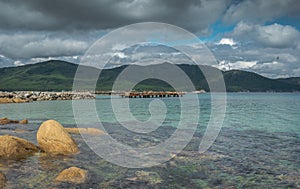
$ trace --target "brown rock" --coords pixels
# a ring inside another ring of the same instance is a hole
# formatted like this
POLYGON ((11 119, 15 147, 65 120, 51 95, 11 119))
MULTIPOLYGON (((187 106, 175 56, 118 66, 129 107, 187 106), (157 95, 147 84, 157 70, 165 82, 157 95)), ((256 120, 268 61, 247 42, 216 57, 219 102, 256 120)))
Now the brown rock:
POLYGON ((0 104, 3 103, 13 103, 13 100, 9 98, 0 98, 0 104))
POLYGON ((28 131, 21 129, 16 128, 18 129, 13 130, 18 133, 23 133, 28 131))
POLYGON ((4 174, 0 172, 0 189, 4 189, 5 185, 7 180, 4 174))
POLYGON ((28 124, 28 120, 26 119, 22 119, 24 120, 19 121, 19 124, 28 124))
POLYGON ((61 154, 65 155, 78 153, 79 151, 76 143, 61 124, 54 120, 49 120, 44 122, 43 122, 39 129, 37 133, 37 140, 40 146, 45 152, 53 154, 61 154))
POLYGON ((132 181, 143 181, 147 182, 151 185, 154 185, 162 183, 163 181, 158 173, 154 172, 138 171, 134 174, 136 174, 136 177, 128 178, 127 179, 127 180, 132 181))
POLYGON ((11 100, 15 103, 22 103, 26 102, 26 101, 20 98, 14 98, 11 100))
POLYGON ((19 123, 19 121, 15 120, 11 120, 7 118, 0 118, 0 125, 3 125, 13 123, 19 123))
POLYGON ((5 136, 0 136, 0 158, 10 159, 19 158, 25 157, 31 155, 36 152, 39 151, 39 148, 26 140, 16 137, 8 135, 3 135, 5 136))
POLYGON ((75 167, 71 167, 69 168, 64 170, 57 176, 55 180, 61 182, 67 182, 79 184, 84 183, 87 181, 88 175, 88 171, 75 167))
POLYGON ((68 133, 77 134, 84 134, 99 135, 105 135, 107 134, 103 131, 95 128, 65 128, 65 129, 68 133))

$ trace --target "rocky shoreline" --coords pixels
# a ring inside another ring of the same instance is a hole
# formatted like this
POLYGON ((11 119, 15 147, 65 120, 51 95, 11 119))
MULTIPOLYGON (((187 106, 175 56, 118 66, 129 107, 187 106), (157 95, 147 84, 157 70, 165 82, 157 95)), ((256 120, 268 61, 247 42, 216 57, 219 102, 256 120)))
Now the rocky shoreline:
POLYGON ((37 101, 42 101, 61 100, 71 100, 90 99, 94 99, 95 95, 89 92, 48 92, 28 91, 16 91, 14 92, 0 92, 0 104, 3 103, 21 103, 37 101))
MULTIPOLYGON (((83 133, 81 134, 103 135, 107 135, 104 131, 94 128, 67 128, 63 127, 60 123, 54 120, 47 120, 41 124, 36 135, 38 146, 22 138, 10 135, 0 135, 0 160, 18 160, 22 159, 39 154, 43 156, 51 156, 52 158, 71 155, 75 155, 80 153, 79 147, 76 141, 72 137, 69 133, 76 134, 80 134, 81 130, 83 133)), ((77 184, 81 184, 86 182, 88 178, 88 170, 81 169, 77 167, 73 166, 60 172, 55 179, 56 182, 64 182, 77 184)), ((7 179, 4 173, 0 171, 0 189, 5 188, 7 181, 7 179)), ((0 118, 0 120, 8 120, 10 119, 4 118, 0 118)), ((11 123, 20 123, 20 122, 15 121, 11 123)), ((8 124, 12 122, 7 122, 6 124, 8 124)))

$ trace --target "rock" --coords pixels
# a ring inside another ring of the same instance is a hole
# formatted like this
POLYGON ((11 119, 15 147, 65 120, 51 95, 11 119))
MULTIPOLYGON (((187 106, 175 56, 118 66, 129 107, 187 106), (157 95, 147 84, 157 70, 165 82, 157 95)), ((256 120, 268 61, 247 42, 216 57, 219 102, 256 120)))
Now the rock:
POLYGON ((82 99, 95 99, 95 95, 89 92, 71 92, 73 91, 67 92, 40 92, 20 91, 17 91, 13 92, 0 92, 0 103, 19 103, 36 101, 49 100, 63 100, 82 99))
POLYGON ((19 121, 15 120, 11 120, 7 118, 0 118, 0 125, 3 125, 13 123, 19 123, 19 121))
POLYGON ((37 140, 41 149, 45 151, 46 153, 55 154, 60 154, 65 155, 78 153, 79 151, 76 143, 62 125, 58 122, 54 120, 49 120, 44 122, 43 122, 39 129, 37 133, 37 140))
POLYGON ((22 103, 26 102, 26 101, 20 98, 14 98, 11 100, 15 103, 22 103))
POLYGON ((4 189, 5 185, 7 180, 4 174, 0 172, 0 189, 4 189))
POLYGON ((12 99, 8 98, 0 98, 0 103, 12 103, 13 102, 12 99))
POLYGON ((13 130, 18 133, 23 133, 28 131, 21 129, 16 128, 18 129, 13 130))
POLYGON ((136 177, 128 178, 127 179, 127 180, 132 181, 143 181, 147 182, 151 185, 154 185, 162 183, 162 181, 163 181, 158 173, 154 172, 138 171, 135 173, 136 177))
POLYGON ((34 153, 39 151, 39 148, 33 144, 26 140, 16 137, 8 135, 3 135, 5 136, 0 136, 0 158, 8 159, 21 158, 34 154, 34 153))
POLYGON ((26 119, 22 119, 24 120, 19 121, 19 124, 28 124, 28 120, 26 119))
POLYGON ((79 184, 84 183, 87 181, 88 175, 88 171, 75 167, 71 167, 69 168, 64 170, 57 176, 55 180, 59 182, 67 182, 79 184))
POLYGON ((77 134, 84 134, 99 135, 105 135, 107 134, 103 131, 95 128, 65 128, 65 129, 68 133, 77 134))
POLYGON ((0 118, 0 125, 2 125, 14 123, 24 124, 28 124, 28 120, 26 119, 20 120, 22 121, 15 120, 11 120, 7 118, 0 118))

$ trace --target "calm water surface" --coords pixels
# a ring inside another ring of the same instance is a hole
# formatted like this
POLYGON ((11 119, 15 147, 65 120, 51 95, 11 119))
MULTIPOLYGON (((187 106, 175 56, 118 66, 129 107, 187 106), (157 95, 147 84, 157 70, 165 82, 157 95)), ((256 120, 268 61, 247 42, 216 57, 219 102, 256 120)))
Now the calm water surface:
MULTIPOLYGON (((200 122, 192 140, 182 153, 162 165, 145 169, 128 169, 111 164, 102 159, 89 149, 82 138, 78 135, 73 135, 81 151, 80 155, 64 157, 50 157, 39 154, 22 160, 0 161, 0 170, 5 173, 9 180, 8 187, 13 188, 105 188, 234 188, 300 188, 300 93, 227 93, 227 109, 222 129, 217 139, 211 148, 204 154, 197 153, 198 146, 210 116, 210 94, 199 94, 200 104, 200 122), (60 171, 71 166, 77 166, 89 170, 90 174, 88 182, 78 186, 65 183, 55 183, 53 180, 60 171)), ((24 104, 0 104, 0 117, 6 117, 19 120, 25 118, 29 120, 29 125, 10 125, 0 126, 0 134, 9 134, 24 138, 36 144, 35 136, 39 126, 44 120, 54 119, 60 122, 66 127, 76 127, 72 107, 72 101, 44 101, 24 104), (17 128, 27 131, 22 133, 14 132, 17 128)), ((180 119, 180 102, 178 98, 170 98, 160 99, 166 104, 167 114, 162 126, 154 133, 141 135, 137 142, 135 135, 118 124, 111 107, 109 96, 99 96, 95 102, 99 118, 103 122, 106 129, 112 136, 122 142, 135 146, 149 146, 154 145, 164 140, 173 133, 180 119)), ((153 99, 130 99, 130 109, 134 117, 141 121, 147 121, 151 116, 148 106, 153 99)), ((86 124, 93 126, 94 120, 86 112, 86 124)), ((192 111, 194 103, 191 95, 183 96, 190 104, 192 111)), ((115 101, 122 103, 125 99, 113 97, 115 101)), ((130 118, 123 118, 130 123, 130 118)))

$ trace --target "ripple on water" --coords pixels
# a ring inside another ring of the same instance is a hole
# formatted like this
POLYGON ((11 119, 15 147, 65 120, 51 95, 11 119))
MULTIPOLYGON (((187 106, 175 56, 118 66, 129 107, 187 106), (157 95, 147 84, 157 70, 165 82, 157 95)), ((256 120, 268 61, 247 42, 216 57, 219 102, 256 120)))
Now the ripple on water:
MULTIPOLYGON (((88 170, 90 174, 88 183, 76 186, 76 188, 95 188, 102 187, 113 188, 117 187, 124 188, 151 188, 155 187, 162 188, 174 188, 187 187, 192 188, 215 187, 257 188, 272 187, 276 188, 299 187, 300 169, 300 152, 299 148, 300 144, 300 139, 293 133, 264 132, 256 130, 248 130, 240 131, 227 128, 223 128, 216 141, 210 149, 203 154, 198 154, 197 150, 202 134, 197 132, 185 150, 169 161, 159 166, 143 169, 129 169, 117 166, 107 162, 95 154, 87 145, 79 135, 72 135, 80 147, 81 154, 70 156, 50 156, 40 153, 26 159, 0 161, 0 170, 5 173, 9 181, 9 186, 13 188, 66 188, 75 187, 75 185, 64 183, 58 183, 53 181, 60 171, 72 166, 76 166, 88 170)), ((121 130, 117 124, 106 125, 108 132, 112 132, 112 136, 116 138, 121 142, 126 142, 136 146, 140 145, 144 142, 152 141, 151 145, 155 145, 160 140, 164 140, 164 136, 168 136, 174 131, 174 127, 161 127, 158 133, 154 133, 147 135, 145 134, 138 136, 132 132, 121 130)), ((35 142, 35 131, 20 133, 13 133, 32 142, 35 142)), ((25 127, 30 127, 37 128, 38 124, 30 124, 25 127)), ((11 125, 11 131, 20 125, 11 125)))

